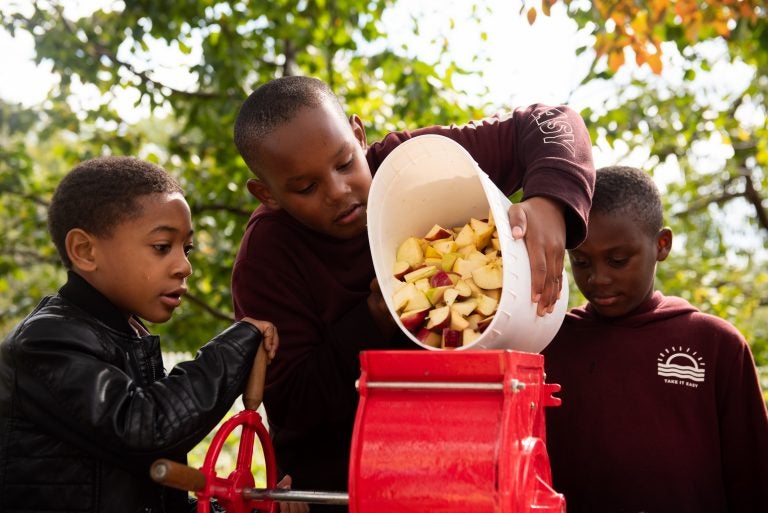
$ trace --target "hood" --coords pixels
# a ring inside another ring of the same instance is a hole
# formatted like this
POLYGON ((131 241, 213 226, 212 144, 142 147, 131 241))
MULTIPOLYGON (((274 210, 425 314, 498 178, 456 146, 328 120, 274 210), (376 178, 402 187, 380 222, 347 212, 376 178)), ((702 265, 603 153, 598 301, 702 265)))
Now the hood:
POLYGON ((618 317, 610 317, 600 316, 590 303, 573 309, 566 315, 575 319, 590 320, 622 327, 640 327, 648 324, 666 320, 675 317, 699 311, 684 299, 676 296, 664 296, 660 291, 655 291, 650 298, 626 315, 618 317))

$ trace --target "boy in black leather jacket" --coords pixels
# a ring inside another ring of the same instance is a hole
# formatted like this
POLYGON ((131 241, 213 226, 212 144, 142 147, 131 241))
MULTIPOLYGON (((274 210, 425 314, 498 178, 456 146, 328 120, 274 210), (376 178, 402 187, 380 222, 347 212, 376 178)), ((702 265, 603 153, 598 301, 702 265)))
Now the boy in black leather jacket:
POLYGON ((192 248, 191 213, 178 184, 160 167, 131 157, 105 157, 87 161, 74 168, 60 183, 50 204, 48 228, 68 273, 68 281, 56 295, 47 297, 0 343, 0 511, 173 512, 194 510, 187 493, 156 485, 149 477, 150 464, 159 457, 186 463, 186 454, 211 431, 243 391, 260 341, 272 359, 279 341, 273 324, 247 318, 234 324, 201 348, 193 361, 181 363, 165 375, 158 338, 149 334, 140 319, 155 323, 168 321, 186 292, 186 281, 192 270, 187 255, 192 248))

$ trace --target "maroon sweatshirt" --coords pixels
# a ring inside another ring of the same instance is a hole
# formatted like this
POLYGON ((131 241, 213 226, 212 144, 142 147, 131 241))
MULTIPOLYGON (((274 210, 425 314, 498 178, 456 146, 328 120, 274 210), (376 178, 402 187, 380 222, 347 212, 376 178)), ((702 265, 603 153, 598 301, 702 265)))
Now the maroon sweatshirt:
MULTIPOLYGON (((292 475, 294 489, 346 490, 350 442, 357 402, 355 382, 360 373, 359 352, 368 349, 418 348, 402 336, 397 341, 383 339, 367 309, 370 282, 375 276, 366 232, 351 240, 340 240, 311 231, 283 211, 271 211, 262 205, 254 212, 248 224, 233 268, 232 289, 236 315, 270 320, 277 326, 281 340, 278 355, 269 366, 264 401, 280 469, 292 475)), ((442 134, 462 144, 499 188, 509 195, 522 188, 525 198, 539 195, 558 199, 566 205, 567 246, 574 247, 584 238, 594 181, 591 140, 580 116, 569 108, 535 106, 463 126, 423 128, 412 132, 393 133, 368 148, 367 161, 373 173, 398 144, 419 134, 442 134)))
POLYGON ((554 341, 543 351, 548 382, 561 384, 562 405, 547 410, 547 442, 555 490, 565 494, 568 513, 739 513, 768 511, 768 417, 749 346, 736 328, 720 318, 700 312, 683 299, 656 293, 635 311, 620 318, 600 318, 589 305, 570 311, 554 341))

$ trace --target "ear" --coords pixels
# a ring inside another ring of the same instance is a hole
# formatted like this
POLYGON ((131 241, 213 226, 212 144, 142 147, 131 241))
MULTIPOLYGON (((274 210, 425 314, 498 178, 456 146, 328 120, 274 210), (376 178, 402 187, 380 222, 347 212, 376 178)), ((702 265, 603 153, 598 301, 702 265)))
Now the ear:
POLYGON ((660 230, 656 237, 657 253, 656 261, 661 261, 665 260, 671 251, 673 236, 671 229, 665 227, 660 230))
POLYGON ((247 181, 247 188, 250 194, 256 198, 272 210, 278 210, 281 208, 279 204, 272 194, 268 185, 261 180, 252 178, 247 181))
POLYGON ((95 240, 93 236, 80 228, 76 228, 69 231, 65 238, 65 246, 67 254, 72 263, 73 270, 85 272, 91 272, 97 269, 97 265, 95 248, 95 240))
POLYGON ((364 152, 367 148, 367 142, 365 129, 362 120, 355 113, 349 117, 349 122, 354 134, 356 139, 359 142, 364 152))

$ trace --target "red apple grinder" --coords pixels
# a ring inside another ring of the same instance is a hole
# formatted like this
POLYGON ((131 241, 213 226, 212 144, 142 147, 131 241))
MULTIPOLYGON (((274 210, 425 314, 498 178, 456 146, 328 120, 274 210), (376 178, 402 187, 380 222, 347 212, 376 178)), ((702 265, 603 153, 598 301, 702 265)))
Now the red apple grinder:
POLYGON ((267 356, 260 348, 244 398, 245 409, 227 420, 215 435, 200 470, 163 459, 155 462, 150 470, 153 479, 168 486, 196 492, 199 513, 208 513, 213 496, 229 513, 278 512, 278 501, 324 504, 348 504, 351 513, 421 513, 426 512, 562 513, 566 510, 563 496, 552 489, 550 466, 545 444, 544 407, 560 405, 560 399, 553 396, 560 385, 544 383, 543 355, 509 350, 455 351, 368 351, 361 353, 361 376, 357 384, 360 397, 354 426, 349 469, 348 493, 275 489, 277 478, 275 457, 268 433, 256 409, 261 401, 267 356), (236 426, 242 426, 236 468, 226 477, 218 476, 214 467, 225 440, 236 426), (266 466, 266 488, 256 488, 250 469, 256 435, 262 447, 266 466))

